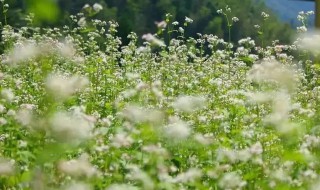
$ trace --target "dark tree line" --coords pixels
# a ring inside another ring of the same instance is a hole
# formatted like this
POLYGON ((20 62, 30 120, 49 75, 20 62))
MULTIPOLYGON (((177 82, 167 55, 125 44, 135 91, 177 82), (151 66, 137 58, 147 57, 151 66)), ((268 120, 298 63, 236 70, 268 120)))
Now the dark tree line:
MULTIPOLYGON (((69 16, 81 12, 82 8, 85 4, 93 5, 95 3, 101 4, 104 8, 101 12, 93 17, 103 20, 116 20, 119 24, 119 34, 124 40, 131 31, 136 32, 140 36, 145 33, 152 32, 156 32, 155 21, 160 21, 165 19, 166 12, 172 14, 172 21, 184 22, 185 16, 192 18, 194 21, 191 25, 187 27, 185 32, 187 36, 194 36, 198 33, 207 34, 213 34, 226 39, 228 38, 228 28, 227 19, 222 15, 217 13, 217 10, 222 9, 229 5, 231 9, 230 18, 234 16, 239 18, 238 22, 234 23, 231 29, 231 40, 235 42, 240 39, 249 36, 259 41, 262 36, 267 43, 273 40, 278 39, 283 42, 288 42, 292 33, 289 25, 281 23, 273 16, 272 16, 265 22, 260 13, 264 11, 271 14, 265 6, 262 0, 56 0, 59 12, 55 17, 59 17, 53 21, 47 22, 41 22, 42 25, 61 26, 69 22, 69 16), (260 33, 253 25, 260 25, 260 33)), ((22 26, 26 23, 23 19, 30 8, 40 1, 54 1, 52 0, 5 0, 10 6, 7 16, 9 24, 15 26, 22 26)), ((0 17, 3 23, 3 17, 0 17)))

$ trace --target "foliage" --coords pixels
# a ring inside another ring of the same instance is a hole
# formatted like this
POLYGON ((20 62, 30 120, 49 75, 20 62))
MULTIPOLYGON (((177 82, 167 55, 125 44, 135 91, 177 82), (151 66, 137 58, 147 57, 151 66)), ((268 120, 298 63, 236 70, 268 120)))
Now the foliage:
MULTIPOLYGON (((192 18, 195 21, 193 25, 186 30, 186 35, 196 37, 196 33, 209 34, 214 34, 226 40, 228 36, 225 18, 217 14, 217 10, 222 9, 229 5, 233 12, 240 20, 236 25, 232 27, 232 41, 235 42, 242 38, 249 36, 256 40, 260 38, 256 30, 253 26, 261 23, 261 19, 260 12, 271 12, 265 8, 263 1, 251 0, 233 1, 235 0, 204 0, 200 1, 196 0, 162 0, 158 1, 150 0, 106 0, 102 1, 86 0, 60 0, 58 3, 62 13, 56 21, 62 26, 70 24, 69 16, 74 15, 81 11, 85 4, 93 5, 95 3, 99 3, 104 6, 104 10, 93 17, 102 20, 114 20, 119 23, 119 31, 118 35, 122 38, 124 43, 128 42, 126 36, 132 31, 136 33, 140 36, 148 32, 157 30, 154 22, 164 20, 166 13, 172 14, 172 19, 183 24, 185 16, 192 18)), ((272 40, 279 40, 282 42, 289 42, 293 33, 288 25, 280 23, 274 16, 264 25, 265 34, 264 35, 265 41, 270 44, 272 40)), ((39 2, 47 6, 46 2, 53 2, 50 0, 32 0, 35 2, 27 3, 22 0, 8 2, 12 7, 10 12, 9 20, 11 25, 19 25, 15 12, 20 10, 25 11, 29 8, 35 9, 33 5, 40 5, 39 2)), ((44 20, 47 25, 54 20, 48 15, 40 15, 44 20)), ((53 10, 53 8, 41 8, 38 10, 53 10)), ((45 11, 38 14, 49 13, 49 11, 45 11)), ((55 10, 52 16, 57 15, 55 10)))
MULTIPOLYGON (((103 189, 109 190, 128 189, 281 189, 319 189, 319 148, 320 144, 319 121, 319 81, 320 67, 317 58, 319 54, 319 35, 303 36, 293 44, 283 45, 275 41, 270 46, 264 43, 265 30, 260 27, 258 43, 248 36, 235 43, 211 34, 200 34, 195 37, 188 37, 184 32, 196 22, 186 16, 180 24, 173 19, 177 16, 168 14, 156 34, 145 34, 141 37, 146 41, 140 46, 138 42, 139 36, 133 32, 128 35, 129 43, 124 45, 118 35, 118 23, 113 21, 107 22, 92 18, 105 9, 99 4, 85 7, 83 14, 71 17, 70 25, 61 28, 35 27, 32 19, 28 17, 28 26, 14 27, 2 22, 2 40, 1 45, 4 50, 0 63, 0 189, 51 189, 80 190, 103 189)), ((217 11, 223 24, 227 19, 227 34, 242 21, 236 19, 232 7, 225 6, 217 11)), ((261 23, 268 21, 269 15, 263 12, 261 23)))

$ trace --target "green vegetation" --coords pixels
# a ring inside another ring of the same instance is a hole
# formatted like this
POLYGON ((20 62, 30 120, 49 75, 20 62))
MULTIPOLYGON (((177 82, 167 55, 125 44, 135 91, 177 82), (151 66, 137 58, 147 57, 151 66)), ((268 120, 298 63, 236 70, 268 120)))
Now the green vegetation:
MULTIPOLYGON (((1 23, 1 47, 3 51, 0 57, 0 189, 9 190, 165 190, 188 189, 192 190, 223 189, 319 189, 320 169, 320 106, 320 64, 318 60, 320 49, 320 35, 306 33, 307 27, 299 27, 300 38, 291 44, 283 45, 276 41, 269 45, 267 27, 273 19, 265 12, 259 13, 259 38, 246 37, 235 42, 233 31, 242 23, 250 22, 236 15, 238 9, 224 4, 214 12, 220 23, 226 40, 214 34, 200 34, 190 38, 185 32, 193 29, 199 20, 191 20, 196 16, 184 17, 178 12, 165 15, 154 35, 146 32, 140 36, 132 32, 127 36, 128 42, 124 44, 119 35, 121 25, 113 21, 96 20, 99 15, 112 8, 94 4, 84 7, 83 13, 69 17, 68 25, 54 28, 50 26, 56 11, 48 13, 41 10, 39 17, 33 19, 31 15, 25 16, 25 26, 10 26, 13 11, 7 11, 6 1, 1 1, 4 19, 1 23)), ((49 5, 44 2, 28 10, 36 10, 49 5)), ((311 13, 307 12, 298 17, 303 22, 311 13)))
POLYGON ((61 0, 57 2, 62 12, 58 14, 58 10, 52 5, 53 0, 10 0, 9 3, 12 7, 9 11, 8 20, 11 26, 23 26, 25 23, 17 21, 19 13, 21 18, 29 11, 37 12, 37 20, 36 24, 39 24, 39 19, 45 25, 61 26, 66 25, 70 26, 71 20, 69 16, 81 12, 90 17, 105 21, 113 20, 119 23, 119 31, 118 35, 122 38, 124 43, 128 42, 126 37, 130 32, 134 32, 141 36, 146 33, 157 31, 155 21, 159 22, 165 19, 167 13, 171 14, 173 20, 183 23, 186 15, 194 20, 194 24, 187 28, 185 32, 187 36, 191 36, 196 37, 196 33, 207 34, 214 34, 227 40, 228 38, 227 20, 222 16, 217 14, 217 10, 222 9, 229 5, 232 10, 233 14, 239 18, 239 22, 232 27, 231 34, 231 41, 236 42, 242 38, 249 36, 256 40, 261 38, 254 25, 259 25, 262 27, 264 40, 270 44, 272 40, 279 40, 284 43, 289 41, 292 35, 292 31, 288 25, 280 23, 275 17, 270 18, 266 23, 262 23, 261 12, 270 12, 264 5, 263 1, 253 0, 243 0, 239 1, 229 0, 200 0, 161 0, 157 1, 153 0, 106 0, 102 1, 88 0, 61 0), (95 3, 99 3, 105 8, 98 14, 91 14, 86 10, 82 9, 85 4, 93 5, 95 3), (60 15, 58 19, 53 19, 58 15, 60 15))

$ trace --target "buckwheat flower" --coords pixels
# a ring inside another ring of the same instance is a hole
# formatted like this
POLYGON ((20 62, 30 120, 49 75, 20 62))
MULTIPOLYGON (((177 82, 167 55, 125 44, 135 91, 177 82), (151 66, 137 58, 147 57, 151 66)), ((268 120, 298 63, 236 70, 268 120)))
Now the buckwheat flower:
POLYGON ((304 26, 299 26, 301 27, 297 27, 297 32, 300 33, 304 33, 308 31, 308 29, 304 26))
POLYGON ((15 116, 16 115, 16 111, 15 111, 11 109, 9 111, 8 109, 7 115, 10 116, 15 116))
POLYGON ((194 182, 200 178, 202 177, 202 171, 200 169, 194 168, 192 168, 187 171, 183 173, 178 174, 174 179, 174 182, 177 183, 190 183, 194 182))
POLYGON ((89 83, 89 81, 86 77, 76 76, 70 76, 72 77, 64 76, 59 74, 53 73, 48 76, 45 82, 45 84, 48 90, 49 91, 54 94, 57 98, 64 99, 68 98, 70 96, 76 92, 76 91, 84 89, 89 83))
POLYGON ((227 160, 228 161, 232 163, 233 163, 238 160, 238 156, 236 152, 236 151, 225 149, 220 148, 220 149, 217 150, 217 156, 216 160, 220 162, 227 160))
POLYGON ((156 21, 155 23, 158 28, 166 28, 167 24, 166 21, 162 21, 158 22, 156 21))
POLYGON ((260 25, 254 25, 254 28, 259 29, 260 27, 260 25))
POLYGON ((305 171, 304 171, 302 175, 306 178, 311 179, 316 179, 318 176, 316 172, 310 169, 309 169, 305 171))
POLYGON ((15 170, 14 163, 16 162, 13 160, 9 160, 2 158, 0 158, 0 176, 5 176, 14 174, 15 170))
POLYGON ((59 162, 58 167, 59 171, 64 173, 68 175, 74 176, 76 177, 85 176, 89 178, 94 176, 98 176, 99 175, 99 171, 88 161, 89 157, 90 156, 86 154, 82 154, 78 159, 74 159, 66 161, 64 160, 59 162))
POLYGON ((37 106, 33 104, 22 104, 21 103, 20 108, 23 109, 31 111, 37 108, 37 106))
POLYGON ((242 149, 244 150, 240 150, 236 152, 237 160, 241 161, 246 162, 251 159, 252 155, 248 149, 242 149))
POLYGON ((27 147, 28 144, 27 141, 19 140, 18 142, 18 146, 19 148, 23 148, 27 147))
POLYGON ((80 182, 75 183, 71 184, 64 188, 64 190, 92 190, 92 187, 90 185, 80 182))
POLYGON ((194 137, 194 139, 198 142, 203 145, 208 145, 212 143, 213 142, 212 138, 209 137, 201 134, 196 134, 194 137))
POLYGON ((274 97, 272 107, 272 113, 268 116, 265 119, 266 122, 269 123, 276 125, 287 122, 289 118, 289 113, 291 110, 291 106, 290 97, 287 93, 283 92, 278 92, 277 94, 276 92, 276 97, 274 97))
POLYGON ((268 14, 264 12, 263 13, 262 11, 261 16, 265 19, 269 18, 269 14, 268 14))
POLYGON ((2 89, 1 92, 1 97, 5 99, 6 101, 11 102, 14 100, 15 96, 12 90, 10 89, 2 89))
POLYGON ((125 184, 114 184, 110 186, 105 190, 138 190, 140 189, 136 187, 131 185, 125 184))
POLYGON ((141 91, 148 88, 148 85, 146 83, 142 82, 141 82, 137 84, 135 88, 137 91, 141 91))
POLYGON ((152 93, 159 99, 163 99, 164 97, 163 93, 160 88, 161 88, 161 84, 156 84, 159 82, 157 81, 153 83, 151 89, 152 93))
POLYGON ((188 123, 177 118, 171 118, 170 124, 166 126, 165 127, 165 133, 168 137, 176 139, 184 139, 188 137, 191 133, 191 129, 188 123))
POLYGON ((83 9, 87 9, 91 7, 90 6, 89 4, 85 4, 83 7, 83 9))
POLYGON ((198 110, 204 108, 206 103, 206 99, 202 97, 194 96, 181 96, 177 98, 175 102, 172 103, 172 107, 178 111, 190 113, 198 110))
POLYGON ((234 17, 232 19, 233 22, 238 22, 240 20, 238 19, 240 18, 234 17))
POLYGON ((320 53, 320 33, 315 33, 307 32, 309 33, 301 34, 299 37, 300 40, 299 40, 297 44, 299 49, 304 50, 310 51, 311 52, 316 55, 320 53))
POLYGON ((100 124, 101 123, 103 127, 110 127, 112 123, 111 119, 107 117, 108 118, 103 118, 100 120, 100 124))
POLYGON ((35 42, 29 41, 25 41, 27 42, 19 43, 15 44, 14 48, 5 56, 5 61, 3 62, 10 64, 14 66, 15 65, 23 61, 26 61, 30 59, 35 57, 41 53, 41 51, 38 47, 35 42))
POLYGON ((179 25, 179 22, 178 21, 174 21, 173 23, 172 21, 172 25, 176 25, 175 26, 179 25))
MULTIPOLYGON (((0 72, 0 80, 4 79, 5 75, 4 73, 0 72)), ((1 57, 0 56, 0 58, 1 58, 1 57)))
POLYGON ((311 186, 309 190, 319 190, 320 188, 320 180, 318 179, 316 180, 315 180, 313 184, 311 186))
POLYGON ((224 10, 221 9, 217 10, 217 12, 218 14, 222 14, 224 12, 222 11, 224 10))
POLYGON ((141 123, 148 122, 154 124, 160 123, 163 119, 164 118, 164 114, 161 111, 153 109, 148 109, 134 105, 127 105, 123 110, 121 114, 122 114, 123 117, 130 121, 134 123, 141 123))
POLYGON ((189 23, 193 23, 193 20, 191 18, 187 17, 185 17, 185 22, 189 23))
POLYGON ((148 34, 144 34, 142 37, 142 39, 146 40, 146 41, 151 43, 152 44, 162 47, 165 46, 165 43, 161 40, 157 38, 153 35, 149 33, 148 34))
POLYGON ((26 109, 20 109, 17 113, 15 117, 15 118, 22 126, 26 126, 30 124, 32 121, 32 116, 33 118, 31 111, 26 109))
POLYGON ((96 12, 101 12, 99 11, 103 10, 103 6, 101 4, 95 3, 93 6, 93 10, 96 12))
POLYGON ((137 96, 138 90, 136 89, 128 89, 122 92, 121 93, 124 98, 127 99, 134 97, 136 94, 137 96))
POLYGON ((5 118, 1 117, 0 118, 0 126, 2 126, 6 124, 7 124, 7 120, 5 118))
POLYGON ((270 60, 272 61, 264 61, 260 64, 254 64, 250 71, 248 73, 248 79, 251 80, 258 82, 276 82, 284 88, 288 89, 289 91, 294 90, 296 86, 297 76, 294 70, 291 68, 280 63, 275 60, 270 60))
POLYGON ((0 106, 0 113, 4 113, 6 109, 1 103, 0 106))
POLYGON ((263 150, 263 148, 260 142, 258 142, 256 143, 249 148, 250 153, 254 155, 258 155, 262 154, 263 150))
POLYGON ((136 80, 140 78, 140 74, 136 73, 131 73, 129 72, 124 75, 129 79, 127 80, 136 80))
POLYGON ((84 27, 88 24, 86 22, 86 18, 85 17, 81 17, 78 21, 77 23, 80 27, 84 27))
POLYGON ((82 117, 73 116, 71 113, 65 112, 56 112, 49 120, 50 128, 53 136, 60 140, 64 142, 77 143, 81 142, 81 141, 89 139, 91 136, 91 132, 94 126, 93 123, 87 120, 82 117))
POLYGON ((243 181, 239 175, 235 172, 229 172, 231 173, 227 173, 219 180, 218 184, 220 188, 225 189, 240 189, 247 185, 246 181, 243 181))
POLYGON ((126 147, 132 146, 131 145, 134 141, 127 133, 123 132, 120 132, 118 133, 111 138, 111 142, 112 146, 117 147, 115 148, 126 147))
POLYGON ((143 145, 142 150, 149 153, 153 153, 161 156, 165 156, 168 155, 167 151, 166 149, 161 147, 162 146, 154 145, 147 145, 149 146, 144 146, 143 145))
POLYGON ((133 165, 128 165, 126 168, 130 170, 129 174, 126 175, 126 178, 130 180, 139 181, 141 181, 143 185, 144 189, 154 189, 154 184, 150 176, 145 172, 138 167, 139 166, 133 165))
POLYGON ((62 43, 60 42, 56 45, 57 47, 57 49, 60 54, 61 55, 67 58, 71 58, 75 57, 76 53, 76 49, 75 49, 73 44, 70 42, 66 42, 62 43))

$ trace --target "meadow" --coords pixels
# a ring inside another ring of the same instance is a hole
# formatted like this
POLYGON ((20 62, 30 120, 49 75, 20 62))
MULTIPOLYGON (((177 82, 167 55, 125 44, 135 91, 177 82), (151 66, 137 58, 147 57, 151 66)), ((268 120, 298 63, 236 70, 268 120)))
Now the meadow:
MULTIPOLYGON (((32 26, 32 15, 25 16, 30 24, 16 29, 2 22, 1 45, 5 50, 0 59, 0 189, 7 190, 29 189, 38 190, 91 190, 95 189, 116 190, 130 190, 221 189, 320 189, 320 118, 320 87, 320 65, 318 59, 320 35, 309 32, 303 22, 312 12, 298 14, 298 18, 302 23, 297 32, 300 36, 291 44, 285 45, 277 41, 267 46, 263 41, 254 41, 250 37, 244 38, 235 45, 212 34, 200 34, 195 38, 185 36, 184 31, 193 21, 187 16, 183 24, 170 19, 170 13, 163 22, 158 23, 158 33, 139 36, 132 32, 128 37, 130 41, 126 46, 117 35, 118 23, 89 19, 80 14, 72 16, 73 23, 62 28, 41 28, 32 26), (142 37, 144 44, 138 44, 142 37)), ((229 29, 237 20, 229 7, 218 11, 227 18, 229 29)), ((103 9, 98 3, 91 7, 95 12, 103 9)), ((263 26, 256 25, 257 32, 263 35, 263 26)), ((268 20, 268 14, 262 12, 261 19, 268 20)))

